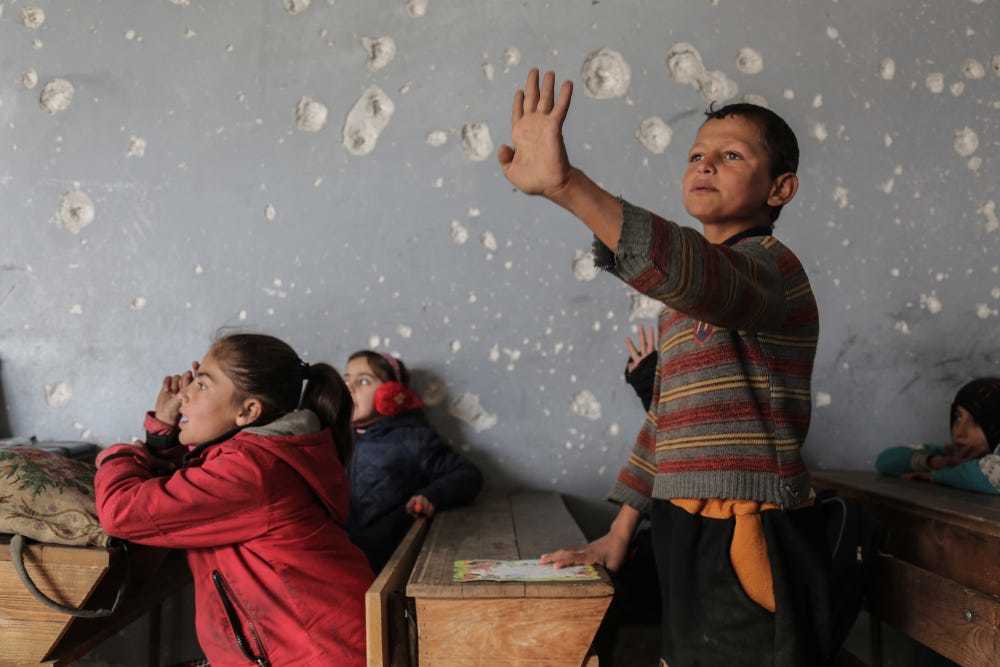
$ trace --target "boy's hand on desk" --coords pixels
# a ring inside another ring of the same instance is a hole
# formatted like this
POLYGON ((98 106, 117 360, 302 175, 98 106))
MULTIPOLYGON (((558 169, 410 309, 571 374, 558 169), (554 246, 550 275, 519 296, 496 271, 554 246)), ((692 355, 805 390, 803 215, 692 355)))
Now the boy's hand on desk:
POLYGON ((618 536, 613 533, 609 533, 578 550, 568 549, 563 549, 543 555, 539 558, 542 564, 551 563, 558 569, 566 566, 595 564, 603 566, 611 571, 617 571, 622 565, 626 558, 629 541, 618 536))
POLYGON ((434 506, 427 498, 421 495, 417 495, 410 498, 406 505, 406 511, 413 516, 422 516, 431 517, 434 513, 434 506))
POLYGON ((629 360, 627 366, 628 372, 632 372, 645 358, 655 351, 656 343, 656 338, 653 326, 639 326, 639 343, 637 347, 630 337, 625 337, 626 345, 629 355, 629 360))
POLYGON ((540 89, 538 70, 533 68, 529 73, 525 88, 515 93, 512 114, 512 147, 505 144, 499 148, 497 155, 504 174, 513 185, 526 194, 549 196, 555 194, 568 183, 572 169, 569 162, 561 131, 570 105, 572 86, 571 81, 564 81, 561 87, 558 100, 554 99, 555 74, 547 71, 540 89))
POLYGON ((193 376, 197 369, 197 363, 194 363, 192 371, 177 375, 169 375, 164 378, 155 403, 154 412, 156 419, 167 424, 176 425, 180 415, 179 411, 181 406, 181 393, 193 380, 193 376))

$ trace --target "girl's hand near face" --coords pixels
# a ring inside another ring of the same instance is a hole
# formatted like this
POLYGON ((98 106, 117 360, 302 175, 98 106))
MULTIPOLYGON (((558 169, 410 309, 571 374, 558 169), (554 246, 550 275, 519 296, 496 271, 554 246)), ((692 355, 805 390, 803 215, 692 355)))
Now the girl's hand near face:
POLYGON ((648 356, 656 350, 656 338, 653 326, 640 326, 639 331, 638 347, 628 336, 625 340, 627 349, 629 355, 629 359, 626 370, 630 373, 648 356))
POLYGON ((198 367, 198 362, 193 362, 192 370, 178 375, 169 375, 164 378, 154 406, 155 418, 164 423, 176 426, 180 417, 181 395, 184 389, 192 382, 198 367))
POLYGON ((434 513, 435 509, 433 505, 425 496, 419 495, 415 495, 409 499, 406 505, 406 512, 415 517, 422 516, 431 517, 434 513))

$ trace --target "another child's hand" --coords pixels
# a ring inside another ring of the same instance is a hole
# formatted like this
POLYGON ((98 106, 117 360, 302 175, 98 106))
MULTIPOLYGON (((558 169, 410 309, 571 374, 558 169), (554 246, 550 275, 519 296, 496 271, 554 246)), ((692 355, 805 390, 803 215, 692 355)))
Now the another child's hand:
POLYGON ((627 371, 631 373, 644 359, 656 350, 656 338, 653 326, 639 326, 639 335, 638 348, 628 336, 625 340, 629 356, 629 360, 627 366, 627 371))
POLYGON ((425 496, 419 495, 415 495, 409 499, 406 505, 406 512, 413 516, 424 516, 429 517, 433 516, 435 509, 433 505, 425 496))
POLYGON ((563 549, 540 556, 540 563, 552 563, 557 569, 568 566, 596 564, 601 565, 612 571, 618 571, 624 563, 627 553, 629 541, 610 532, 602 537, 579 549, 563 549))
POLYGON ((194 362, 191 370, 179 375, 169 375, 164 378, 155 403, 154 411, 156 419, 167 424, 176 425, 179 419, 181 403, 181 393, 193 380, 194 375, 197 371, 198 363, 194 362))
POLYGON ((504 174, 513 185, 526 194, 551 196, 565 186, 570 177, 571 169, 562 135, 562 126, 569 108, 572 92, 572 81, 564 81, 561 87, 558 101, 554 100, 555 72, 547 71, 540 90, 538 69, 533 68, 529 73, 524 92, 519 89, 515 94, 512 113, 512 147, 505 144, 499 148, 497 155, 504 174))
POLYGON ((902 478, 907 480, 916 481, 928 482, 933 483, 933 479, 930 473, 920 472, 910 472, 902 475, 902 478))

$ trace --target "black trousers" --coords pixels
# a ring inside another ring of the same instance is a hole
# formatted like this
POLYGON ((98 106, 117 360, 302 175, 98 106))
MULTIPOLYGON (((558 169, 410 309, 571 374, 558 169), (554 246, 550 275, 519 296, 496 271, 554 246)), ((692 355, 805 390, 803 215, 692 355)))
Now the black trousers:
POLYGON ((662 627, 662 655, 670 667, 716 666, 721 667, 803 667, 828 664, 834 653, 829 557, 823 514, 818 507, 810 507, 789 511, 775 510, 762 512, 762 522, 774 584, 776 610, 773 614, 747 597, 731 565, 729 552, 736 519, 712 519, 693 515, 667 501, 655 500, 651 512, 653 545, 663 604, 662 627))

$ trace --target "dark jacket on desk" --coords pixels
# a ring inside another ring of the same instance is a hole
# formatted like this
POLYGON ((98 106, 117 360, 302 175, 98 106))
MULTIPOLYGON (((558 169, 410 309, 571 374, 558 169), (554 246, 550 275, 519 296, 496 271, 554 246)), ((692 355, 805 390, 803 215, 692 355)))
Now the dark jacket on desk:
POLYGON ((435 513, 472 502, 482 487, 483 478, 476 466, 449 448, 427 422, 421 411, 416 410, 383 418, 355 432, 355 447, 348 471, 351 484, 351 494, 348 530, 352 540, 364 551, 376 573, 382 568, 412 523, 412 519, 405 510, 406 503, 413 495, 423 495, 433 504, 435 513))

